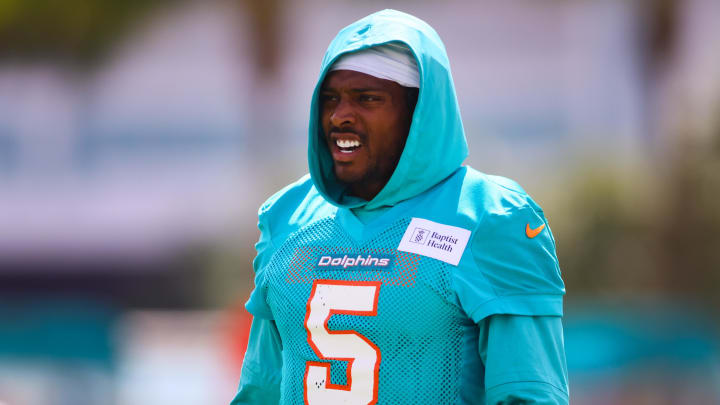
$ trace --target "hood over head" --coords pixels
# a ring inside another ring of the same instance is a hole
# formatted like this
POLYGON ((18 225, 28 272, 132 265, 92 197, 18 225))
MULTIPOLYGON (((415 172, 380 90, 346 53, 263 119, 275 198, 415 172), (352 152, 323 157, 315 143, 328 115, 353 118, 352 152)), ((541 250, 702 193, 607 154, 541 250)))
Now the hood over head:
POLYGON ((320 75, 313 94, 310 113, 308 157, 310 174, 317 190, 331 203, 346 208, 361 208, 369 210, 393 205, 422 193, 453 173, 467 157, 468 151, 448 59, 444 46, 435 30, 422 20, 408 14, 393 10, 383 10, 361 19, 341 30, 331 43, 323 59, 320 75), (398 42, 410 47, 417 61, 420 79, 419 94, 406 144, 396 168, 386 185, 371 201, 363 201, 357 198, 347 198, 345 192, 346 186, 335 178, 332 158, 324 139, 319 119, 320 109, 320 91, 324 79, 331 67, 342 55, 391 42, 398 42))

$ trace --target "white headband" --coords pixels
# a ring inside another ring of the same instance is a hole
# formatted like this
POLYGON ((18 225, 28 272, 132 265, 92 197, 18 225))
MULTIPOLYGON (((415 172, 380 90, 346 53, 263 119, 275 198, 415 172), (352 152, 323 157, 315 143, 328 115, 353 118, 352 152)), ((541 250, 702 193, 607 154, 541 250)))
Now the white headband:
POLYGON ((368 48, 359 51, 343 55, 332 65, 329 71, 342 70, 350 70, 364 73, 379 78, 394 81, 403 86, 419 88, 419 71, 415 57, 411 50, 404 44, 394 43, 390 43, 382 45, 368 48))

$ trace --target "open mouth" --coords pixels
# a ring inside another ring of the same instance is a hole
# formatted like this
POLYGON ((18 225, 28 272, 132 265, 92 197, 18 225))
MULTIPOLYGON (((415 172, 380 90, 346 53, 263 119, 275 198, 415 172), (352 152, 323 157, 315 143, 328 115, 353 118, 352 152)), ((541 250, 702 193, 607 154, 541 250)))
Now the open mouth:
POLYGON ((353 152, 362 145, 358 140, 344 139, 339 139, 335 139, 335 144, 340 152, 345 154, 349 154, 353 152))
POLYGON ((363 147, 364 147, 361 136, 354 132, 348 132, 334 131, 330 133, 329 146, 333 158, 336 163, 350 163, 355 161, 363 147))

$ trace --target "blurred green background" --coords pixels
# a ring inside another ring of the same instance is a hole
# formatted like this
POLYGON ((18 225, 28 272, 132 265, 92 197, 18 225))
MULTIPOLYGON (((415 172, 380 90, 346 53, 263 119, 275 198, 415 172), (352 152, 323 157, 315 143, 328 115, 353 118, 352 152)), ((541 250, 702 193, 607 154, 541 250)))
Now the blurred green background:
POLYGON ((250 319, 242 306, 251 289, 257 207, 273 192, 306 173, 306 132, 310 97, 327 44, 341 27, 386 6, 409 12, 431 23, 446 43, 471 152, 467 163, 482 171, 514 178, 543 206, 554 232, 567 291, 565 326, 572 404, 720 404, 720 86, 720 3, 714 0, 372 1, 189 0, 181 1, 0 0, 0 404, 73 404, 228 403, 235 391, 250 319))

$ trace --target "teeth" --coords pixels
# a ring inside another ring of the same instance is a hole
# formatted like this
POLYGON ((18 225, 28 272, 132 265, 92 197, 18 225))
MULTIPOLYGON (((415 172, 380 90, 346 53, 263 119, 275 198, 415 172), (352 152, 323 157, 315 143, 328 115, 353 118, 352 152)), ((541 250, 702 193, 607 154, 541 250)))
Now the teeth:
POLYGON ((356 140, 351 140, 337 139, 336 141, 336 145, 341 148, 353 148, 358 147, 360 146, 360 142, 356 140))

